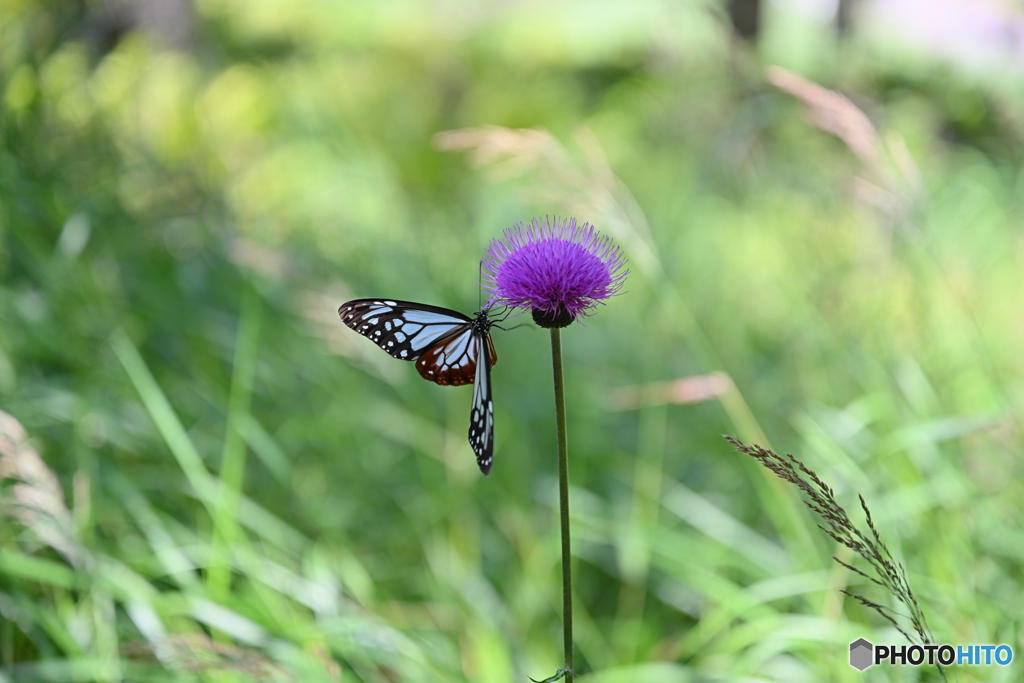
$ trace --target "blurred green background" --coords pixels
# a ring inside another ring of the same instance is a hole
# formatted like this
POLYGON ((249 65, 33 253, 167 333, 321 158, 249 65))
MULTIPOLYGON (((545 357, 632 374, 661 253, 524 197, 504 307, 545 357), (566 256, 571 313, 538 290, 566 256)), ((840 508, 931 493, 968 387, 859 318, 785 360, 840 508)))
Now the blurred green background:
MULTIPOLYGON (((465 435, 471 389, 433 386, 340 324, 335 310, 348 298, 385 295, 475 312, 479 258, 502 229, 535 216, 572 215, 614 237, 631 259, 626 292, 564 332, 575 553, 577 669, 591 682, 940 680, 933 668, 849 668, 850 641, 904 642, 887 621, 838 592, 844 588, 905 613, 884 592, 831 560, 859 561, 819 532, 798 496, 720 438, 725 433, 793 453, 818 472, 859 524, 861 493, 941 643, 1007 643, 1024 655, 1021 411, 1024 406, 1024 233, 1021 218, 1024 61, 1012 37, 1024 28, 1019 2, 765 0, 673 0, 562 2, 193 0, 124 2, 0 0, 0 411, 0 681, 518 681, 549 676, 562 662, 551 358, 545 332, 527 327, 495 334, 496 457, 491 476, 480 477, 465 435)), ((1017 681, 1013 665, 953 670, 951 680, 1017 681)))

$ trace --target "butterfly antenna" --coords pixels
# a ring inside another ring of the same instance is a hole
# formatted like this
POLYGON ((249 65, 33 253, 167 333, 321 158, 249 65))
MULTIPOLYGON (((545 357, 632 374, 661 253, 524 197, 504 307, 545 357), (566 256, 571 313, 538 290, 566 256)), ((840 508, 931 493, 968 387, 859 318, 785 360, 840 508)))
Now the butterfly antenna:
POLYGON ((478 308, 483 309, 482 302, 482 259, 478 264, 478 308))

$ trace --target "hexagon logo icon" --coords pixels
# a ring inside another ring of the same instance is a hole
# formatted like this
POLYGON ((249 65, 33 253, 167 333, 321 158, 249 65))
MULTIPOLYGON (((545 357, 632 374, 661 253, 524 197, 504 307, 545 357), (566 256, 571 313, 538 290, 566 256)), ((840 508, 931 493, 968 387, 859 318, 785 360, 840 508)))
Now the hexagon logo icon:
POLYGON ((863 671, 873 665, 873 644, 862 637, 850 644, 849 664, 859 671, 863 671))

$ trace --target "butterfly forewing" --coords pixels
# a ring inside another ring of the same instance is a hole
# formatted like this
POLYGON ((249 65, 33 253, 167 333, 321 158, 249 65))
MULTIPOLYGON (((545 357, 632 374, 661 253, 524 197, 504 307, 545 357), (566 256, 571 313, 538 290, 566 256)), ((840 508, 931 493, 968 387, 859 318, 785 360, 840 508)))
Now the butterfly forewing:
MULTIPOLYGON (((476 368, 470 422, 468 434, 469 441, 477 457, 478 466, 485 475, 489 472, 493 461, 493 443, 494 439, 493 418, 493 404, 490 377, 490 366, 494 363, 479 363, 476 368)), ((478 335, 473 341, 479 355, 494 351, 489 335, 478 335)))
POLYGON ((343 322, 352 329, 366 337, 394 357, 403 360, 415 360, 439 341, 468 330, 473 320, 456 311, 417 303, 385 299, 358 299, 343 304, 339 309, 339 314, 343 322))

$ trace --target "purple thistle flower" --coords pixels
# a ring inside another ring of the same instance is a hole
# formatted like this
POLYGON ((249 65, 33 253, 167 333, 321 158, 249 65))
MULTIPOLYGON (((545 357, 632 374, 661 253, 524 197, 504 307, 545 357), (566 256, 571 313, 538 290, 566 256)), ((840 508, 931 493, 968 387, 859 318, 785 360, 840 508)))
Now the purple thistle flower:
POLYGON ((492 241, 484 260, 485 286, 489 293, 488 306, 499 305, 531 309, 534 321, 545 328, 560 328, 571 324, 577 317, 588 315, 602 301, 618 293, 629 271, 623 269, 626 261, 618 247, 587 223, 577 227, 576 218, 556 219, 553 226, 549 218, 544 225, 534 219, 528 227, 523 222, 503 232, 503 237, 492 241))

